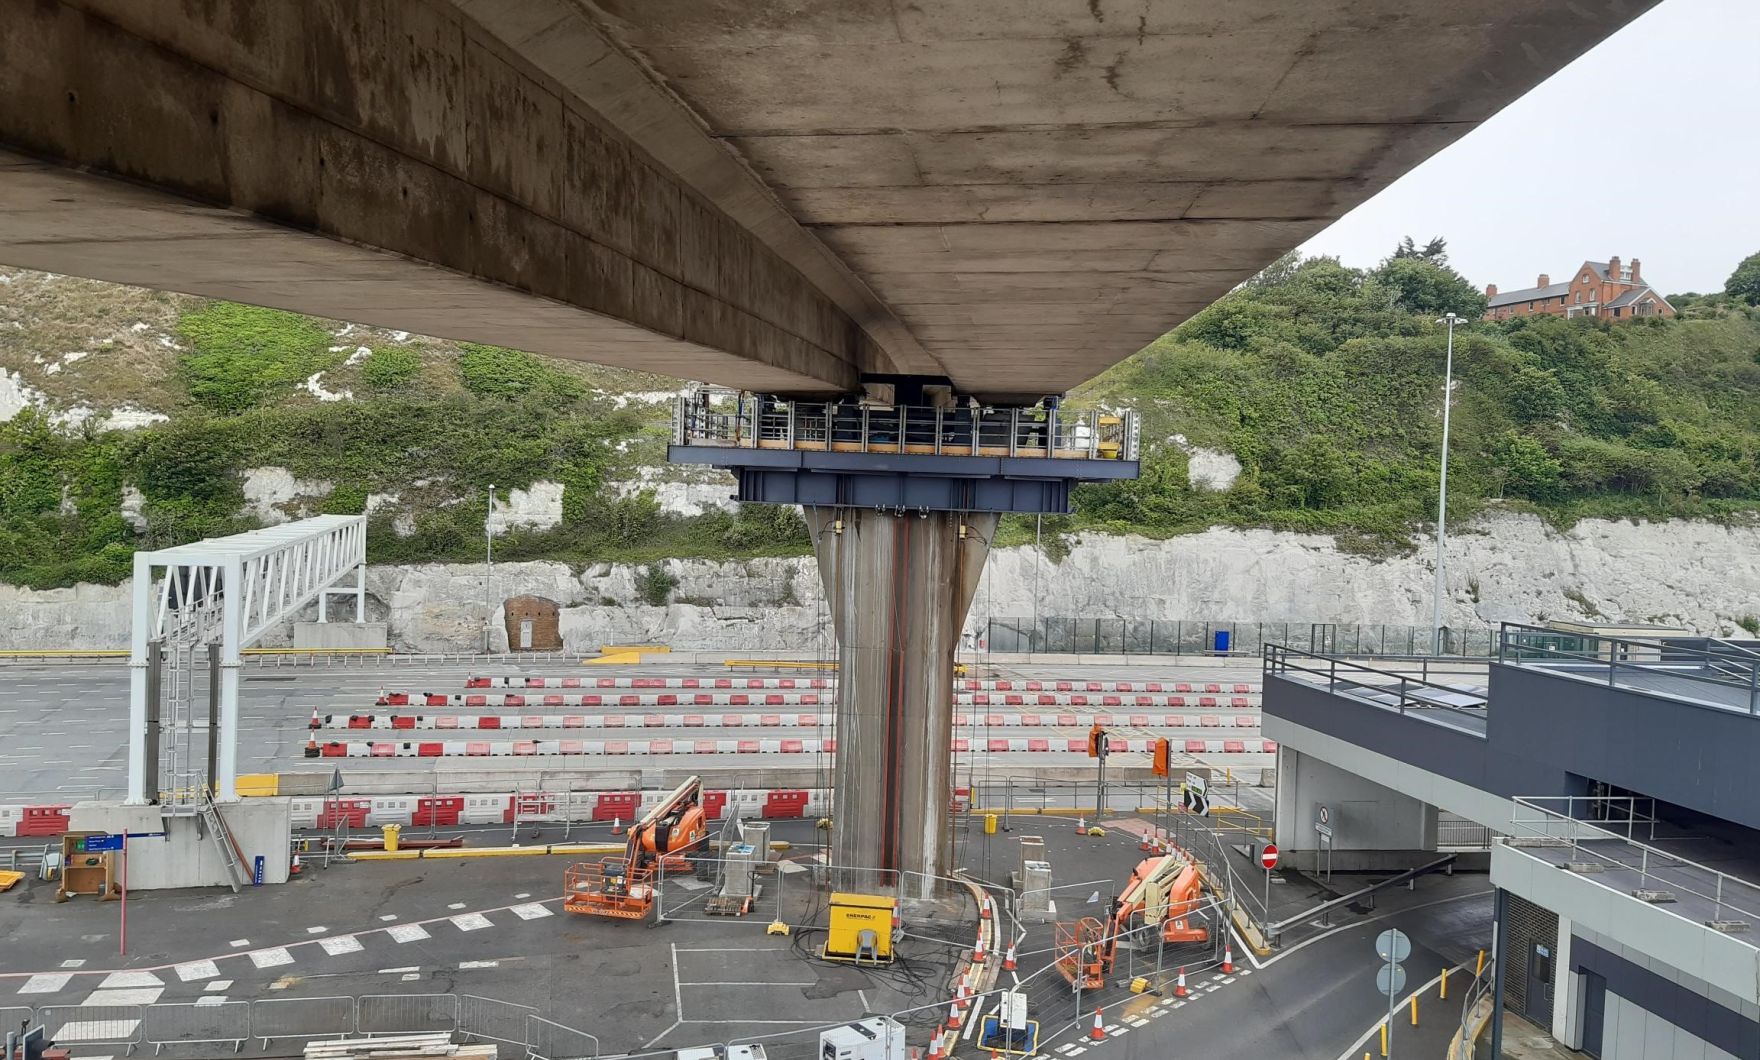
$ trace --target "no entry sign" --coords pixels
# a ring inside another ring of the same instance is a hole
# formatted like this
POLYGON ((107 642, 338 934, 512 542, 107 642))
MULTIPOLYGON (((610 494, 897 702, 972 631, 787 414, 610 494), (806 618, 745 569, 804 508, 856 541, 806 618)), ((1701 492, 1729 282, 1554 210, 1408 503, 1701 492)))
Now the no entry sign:
POLYGON ((1275 868, 1278 864, 1279 856, 1278 848, 1273 844, 1267 844, 1263 849, 1260 855, 1260 861, 1264 869, 1268 871, 1275 868))

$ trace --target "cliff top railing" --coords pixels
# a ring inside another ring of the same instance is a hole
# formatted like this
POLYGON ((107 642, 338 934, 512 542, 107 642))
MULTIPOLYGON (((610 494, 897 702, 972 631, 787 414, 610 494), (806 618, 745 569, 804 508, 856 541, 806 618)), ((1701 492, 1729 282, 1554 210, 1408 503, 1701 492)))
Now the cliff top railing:
POLYGON ((673 444, 691 446, 937 456, 1033 458, 1067 460, 1135 461, 1138 453, 1138 423, 1134 412, 1036 408, 978 407, 948 409, 914 405, 877 406, 853 401, 816 402, 780 400, 766 396, 704 389, 675 399, 673 444))

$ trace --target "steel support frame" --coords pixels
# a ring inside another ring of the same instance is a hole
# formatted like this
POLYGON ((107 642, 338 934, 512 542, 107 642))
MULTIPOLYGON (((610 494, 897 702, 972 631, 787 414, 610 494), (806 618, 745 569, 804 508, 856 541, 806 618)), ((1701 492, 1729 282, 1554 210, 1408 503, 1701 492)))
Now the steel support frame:
POLYGON ((132 593, 127 804, 140 805, 158 801, 157 776, 148 776, 150 666, 151 644, 181 638, 219 652, 218 704, 214 785, 215 801, 236 801, 238 707, 242 651, 353 573, 363 605, 367 517, 331 515, 135 555, 132 593))

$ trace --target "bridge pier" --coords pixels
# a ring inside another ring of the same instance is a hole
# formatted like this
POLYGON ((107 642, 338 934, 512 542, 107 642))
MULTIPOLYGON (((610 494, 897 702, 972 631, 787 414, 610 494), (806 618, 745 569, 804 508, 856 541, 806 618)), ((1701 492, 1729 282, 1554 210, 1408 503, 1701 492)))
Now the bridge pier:
POLYGON ((946 828, 952 784, 952 697, 956 648, 1000 516, 995 513, 947 512, 891 512, 875 509, 810 506, 804 509, 837 636, 839 669, 832 847, 834 864, 939 875, 947 866, 949 836, 946 828))
POLYGON ((951 867, 947 822, 952 791, 952 699, 955 649, 1002 514, 1066 513, 1075 482, 1136 478, 1136 426, 1131 413, 1062 412, 1054 399, 1028 407, 985 406, 953 395, 946 383, 901 378, 882 388, 896 404, 851 398, 827 402, 728 392, 701 392, 678 399, 671 461, 719 466, 736 474, 739 501, 800 504, 806 517, 838 641, 839 683, 831 840, 833 864, 851 870, 834 881, 844 890, 899 884, 901 894, 917 893, 907 874, 938 875, 951 867))

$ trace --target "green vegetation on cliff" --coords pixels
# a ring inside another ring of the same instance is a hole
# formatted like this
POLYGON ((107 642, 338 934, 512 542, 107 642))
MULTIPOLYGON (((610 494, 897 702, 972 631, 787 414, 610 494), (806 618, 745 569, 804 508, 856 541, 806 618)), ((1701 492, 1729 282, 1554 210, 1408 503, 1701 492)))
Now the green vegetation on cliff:
MULTIPOLYGON (((473 561, 481 556, 488 486, 505 493, 543 479, 563 484, 561 526, 498 535, 496 558, 647 562, 674 556, 736 557, 807 552, 803 521, 789 508, 673 517, 627 483, 654 478, 666 435, 659 408, 630 397, 679 385, 658 377, 545 360, 516 351, 344 327, 278 311, 128 291, 79 280, 9 284, 13 331, 0 333, 0 366, 44 394, 43 404, 0 423, 0 581, 43 588, 127 578, 133 552, 257 526, 243 495, 246 469, 276 467, 329 489, 300 502, 311 511, 360 512, 372 495, 397 497, 373 522, 374 562, 473 561), (107 431, 66 412, 82 401, 114 408, 136 396, 171 419, 135 431, 107 431)), ((1349 548, 1398 549, 1434 519, 1444 334, 1435 317, 1452 310, 1472 321, 1456 331, 1450 518, 1464 519, 1494 503, 1536 511, 1562 526, 1584 516, 1723 516, 1760 509, 1760 312, 1739 295, 1693 296, 1680 319, 1621 322, 1525 318, 1499 324, 1477 322, 1484 300, 1432 244, 1403 248, 1375 271, 1289 257, 1080 390, 1073 402, 1137 408, 1143 417, 1144 471, 1139 481, 1080 487, 1076 516, 1045 520, 1046 549, 1059 555, 1064 533, 1083 528, 1166 536, 1227 524, 1333 533, 1349 548), (1241 471, 1225 489, 1191 482, 1193 459, 1224 465, 1232 457, 1241 471)), ((1033 540, 1032 520, 1010 520, 1001 541, 1033 540)))

